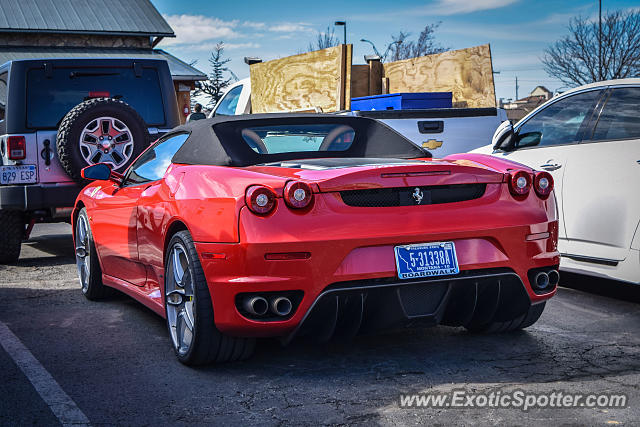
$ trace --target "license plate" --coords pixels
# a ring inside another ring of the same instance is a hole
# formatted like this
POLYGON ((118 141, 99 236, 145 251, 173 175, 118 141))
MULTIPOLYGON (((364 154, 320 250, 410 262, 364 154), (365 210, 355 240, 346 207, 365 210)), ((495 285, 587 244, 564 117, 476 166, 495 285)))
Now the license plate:
POLYGON ((459 273, 459 268, 455 250, 454 242, 438 242, 436 243, 430 243, 396 246, 395 248, 395 254, 398 277, 402 279, 422 278, 436 276, 451 275, 459 273))
POLYGON ((0 184, 11 184, 32 183, 36 182, 36 165, 22 165, 14 166, 8 165, 10 166, 0 166, 0 184))

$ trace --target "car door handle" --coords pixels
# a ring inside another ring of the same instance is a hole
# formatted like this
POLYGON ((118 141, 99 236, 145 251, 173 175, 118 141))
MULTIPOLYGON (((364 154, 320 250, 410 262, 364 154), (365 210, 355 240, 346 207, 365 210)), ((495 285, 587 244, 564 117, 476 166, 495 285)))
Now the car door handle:
POLYGON ((554 171, 562 167, 562 165, 557 163, 547 163, 539 166, 541 167, 541 168, 547 171, 554 171))

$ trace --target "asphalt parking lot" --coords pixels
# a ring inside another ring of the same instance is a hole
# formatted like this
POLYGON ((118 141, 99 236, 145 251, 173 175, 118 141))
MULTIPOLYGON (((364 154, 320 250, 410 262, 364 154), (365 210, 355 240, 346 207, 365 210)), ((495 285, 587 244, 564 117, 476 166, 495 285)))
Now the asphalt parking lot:
MULTIPOLYGON (((255 357, 245 362, 194 369, 183 366, 174 359, 163 320, 128 297, 118 296, 104 302, 89 302, 80 294, 68 224, 37 226, 17 265, 0 267, 0 320, 29 352, 47 373, 91 424, 159 425, 200 424, 277 425, 286 424, 367 425, 463 424, 586 425, 637 424, 640 416, 640 289, 614 282, 577 276, 563 276, 561 287, 538 323, 526 331, 504 335, 472 335, 459 328, 442 327, 419 330, 405 330, 360 337, 348 344, 323 345, 298 342, 284 348, 274 341, 259 342, 255 357), (525 394, 558 391, 580 394, 609 393, 626 395, 629 403, 625 409, 569 408, 541 408, 525 411, 515 408, 402 408, 398 400, 401 393, 442 393, 460 389, 472 393, 522 390, 525 394)), ((28 378, 2 341, 0 362, 3 366, 0 384, 0 425, 55 425, 60 421, 33 385, 33 371, 28 378)))

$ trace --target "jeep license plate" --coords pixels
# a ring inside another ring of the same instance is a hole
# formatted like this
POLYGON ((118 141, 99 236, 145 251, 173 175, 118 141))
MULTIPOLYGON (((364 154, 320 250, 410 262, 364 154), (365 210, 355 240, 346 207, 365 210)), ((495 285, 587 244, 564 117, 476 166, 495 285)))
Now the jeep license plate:
POLYGON ((10 184, 14 184, 35 183, 37 179, 36 174, 36 165, 19 165, 15 166, 11 165, 6 165, 4 166, 0 166, 0 184, 5 185, 10 184))

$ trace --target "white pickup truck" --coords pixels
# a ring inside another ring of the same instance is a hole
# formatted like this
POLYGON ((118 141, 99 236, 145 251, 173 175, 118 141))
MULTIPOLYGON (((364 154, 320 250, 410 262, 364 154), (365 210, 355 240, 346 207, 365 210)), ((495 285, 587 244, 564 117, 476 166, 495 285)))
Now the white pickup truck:
MULTIPOLYGON (((496 108, 437 108, 435 109, 413 110, 353 111, 347 111, 336 113, 374 118, 383 122, 411 140, 417 145, 428 150, 434 157, 441 158, 450 154, 467 152, 490 143, 494 132, 503 121, 507 120, 506 112, 502 109, 496 108)), ((210 117, 217 115, 235 115, 251 113, 251 84, 249 78, 238 81, 229 87, 211 112, 210 117)))

